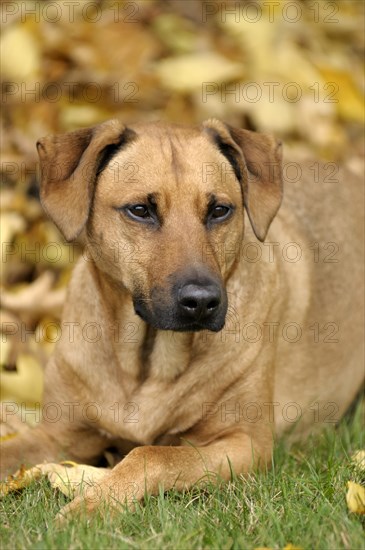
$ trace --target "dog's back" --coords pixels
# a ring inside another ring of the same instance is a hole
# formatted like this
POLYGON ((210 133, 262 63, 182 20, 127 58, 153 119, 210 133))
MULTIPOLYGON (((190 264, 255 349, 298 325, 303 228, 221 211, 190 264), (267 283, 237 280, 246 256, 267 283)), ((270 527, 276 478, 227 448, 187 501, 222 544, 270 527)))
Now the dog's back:
POLYGON ((351 403, 364 377, 364 290, 363 211, 364 193, 360 168, 354 169, 339 167, 333 163, 323 164, 312 161, 293 166, 290 174, 290 165, 284 164, 284 174, 287 167, 289 177, 298 181, 286 181, 283 204, 270 230, 267 241, 280 242, 278 258, 287 277, 289 292, 279 331, 274 402, 279 402, 280 414, 276 415, 277 428, 279 433, 289 427, 307 407, 300 433, 304 434, 307 426, 319 426, 337 421, 351 403), (302 175, 298 180, 295 171, 299 169, 302 175))

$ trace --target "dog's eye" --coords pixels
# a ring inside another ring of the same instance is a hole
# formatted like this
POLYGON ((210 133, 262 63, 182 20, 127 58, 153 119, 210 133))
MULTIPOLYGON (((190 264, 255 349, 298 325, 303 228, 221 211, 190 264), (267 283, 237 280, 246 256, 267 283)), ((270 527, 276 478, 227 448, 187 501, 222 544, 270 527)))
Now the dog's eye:
POLYGON ((232 209, 227 206, 223 205, 217 205, 212 209, 210 213, 210 217, 215 220, 221 219, 220 220, 227 218, 230 213, 232 209))
POLYGON ((147 206, 142 204, 136 204, 138 205, 133 205, 127 208, 128 212, 128 213, 132 215, 132 217, 134 217, 146 219, 151 218, 151 215, 147 206))

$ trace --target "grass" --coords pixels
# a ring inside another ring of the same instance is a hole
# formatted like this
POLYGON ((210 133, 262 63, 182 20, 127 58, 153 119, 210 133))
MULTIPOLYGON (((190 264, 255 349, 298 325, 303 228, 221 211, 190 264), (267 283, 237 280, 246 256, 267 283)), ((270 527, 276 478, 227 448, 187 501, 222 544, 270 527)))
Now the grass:
POLYGON ((134 549, 190 549, 206 548, 229 549, 250 549, 261 547, 280 549, 290 543, 305 549, 327 550, 344 549, 356 550, 365 548, 363 530, 365 517, 348 512, 345 497, 347 480, 361 482, 362 473, 351 465, 349 458, 353 451, 364 447, 363 419, 364 402, 359 401, 355 409, 336 428, 332 427, 302 444, 294 446, 289 450, 279 445, 275 452, 272 470, 265 473, 252 475, 249 479, 237 478, 230 483, 219 486, 207 486, 202 490, 196 488, 183 494, 172 492, 154 497, 147 497, 146 502, 135 512, 122 513, 112 520, 96 517, 89 523, 86 517, 71 522, 62 530, 57 530, 53 523, 54 516, 66 501, 66 497, 54 491, 46 481, 35 483, 19 494, 11 494, 0 502, 1 523, 0 540, 1 549, 134 549))

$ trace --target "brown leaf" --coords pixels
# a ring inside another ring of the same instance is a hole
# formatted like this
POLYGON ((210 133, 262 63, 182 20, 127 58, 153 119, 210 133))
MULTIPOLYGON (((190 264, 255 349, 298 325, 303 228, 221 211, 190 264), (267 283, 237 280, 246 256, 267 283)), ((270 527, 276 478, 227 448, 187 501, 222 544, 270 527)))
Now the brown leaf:
POLYGON ((51 290, 54 280, 54 274, 50 271, 46 271, 27 287, 19 293, 13 293, 5 291, 0 291, 0 302, 2 307, 13 312, 31 313, 35 315, 46 314, 53 314, 58 317, 65 301, 66 289, 51 290))

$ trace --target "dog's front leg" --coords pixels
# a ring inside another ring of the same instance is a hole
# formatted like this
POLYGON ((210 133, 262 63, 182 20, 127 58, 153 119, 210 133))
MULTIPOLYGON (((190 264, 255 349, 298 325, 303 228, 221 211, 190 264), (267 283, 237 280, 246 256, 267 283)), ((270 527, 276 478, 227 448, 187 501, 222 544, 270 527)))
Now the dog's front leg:
POLYGON ((0 449, 0 479, 4 478, 9 474, 14 474, 17 469, 22 465, 27 466, 33 466, 41 462, 47 462, 56 461, 60 450, 58 443, 45 432, 42 427, 33 428, 27 427, 22 433, 13 437, 6 441, 2 442, 0 449))
POLYGON ((222 437, 204 447, 183 446, 179 447, 145 446, 135 448, 97 485, 84 491, 83 495, 76 498, 61 510, 57 517, 57 521, 61 523, 71 516, 84 510, 89 513, 99 508, 103 502, 115 511, 118 505, 132 505, 136 501, 141 501, 146 493, 154 495, 158 494, 160 487, 165 491, 174 488, 178 490, 187 489, 200 480, 205 479, 215 482, 220 478, 227 480, 231 478, 232 472, 239 473, 244 473, 256 466, 263 466, 271 458, 271 441, 267 440, 265 444, 259 444, 246 434, 241 432, 236 432, 222 437))
POLYGON ((21 466, 29 467, 40 463, 49 462, 57 462, 61 460, 74 460, 78 462, 93 463, 102 452, 107 445, 108 440, 95 430, 82 427, 73 426, 72 429, 65 431, 50 431, 47 426, 43 421, 40 425, 35 428, 28 428, 18 435, 8 440, 1 443, 0 452, 0 479, 4 479, 7 475, 12 474, 21 466))

